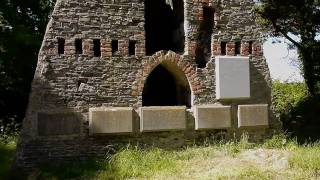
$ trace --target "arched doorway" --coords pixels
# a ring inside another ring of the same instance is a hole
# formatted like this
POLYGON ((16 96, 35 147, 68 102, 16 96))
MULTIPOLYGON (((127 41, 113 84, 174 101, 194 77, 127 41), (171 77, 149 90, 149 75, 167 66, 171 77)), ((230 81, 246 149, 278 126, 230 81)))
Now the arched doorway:
POLYGON ((184 0, 145 0, 145 21, 146 43, 146 54, 151 55, 158 51, 163 50, 171 50, 177 53, 183 53, 184 51, 185 36, 184 27, 184 0))
POLYGON ((142 106, 180 106, 184 105, 191 108, 191 92, 188 81, 183 72, 169 64, 164 63, 159 65, 151 72, 146 81, 144 87, 142 95, 142 106))

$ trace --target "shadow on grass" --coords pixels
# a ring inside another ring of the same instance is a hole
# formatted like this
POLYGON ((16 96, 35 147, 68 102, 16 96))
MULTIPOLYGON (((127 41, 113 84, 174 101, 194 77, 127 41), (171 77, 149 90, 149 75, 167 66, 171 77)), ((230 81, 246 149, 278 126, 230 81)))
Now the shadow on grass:
POLYGON ((43 165, 38 174, 35 174, 37 180, 38 179, 79 179, 77 178, 85 179, 95 177, 96 174, 100 171, 106 171, 106 168, 104 167, 105 163, 101 161, 95 160, 88 160, 88 161, 69 163, 51 165, 43 165))
POLYGON ((136 177, 146 178, 150 177, 156 173, 162 173, 160 172, 170 173, 175 172, 176 168, 176 163, 172 157, 174 153, 160 149, 154 148, 147 150, 138 149, 134 148, 130 148, 121 150, 115 154, 104 160, 100 159, 83 162, 44 166, 40 169, 39 174, 36 174, 36 179, 115 179, 138 178, 136 177))

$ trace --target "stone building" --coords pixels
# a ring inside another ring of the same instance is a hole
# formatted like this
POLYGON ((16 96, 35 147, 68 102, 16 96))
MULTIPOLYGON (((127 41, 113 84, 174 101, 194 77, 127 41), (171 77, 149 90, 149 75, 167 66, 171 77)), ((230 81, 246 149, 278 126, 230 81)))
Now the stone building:
POLYGON ((25 168, 32 168, 43 162, 50 161, 69 161, 104 155, 110 145, 115 147, 130 143, 142 146, 178 147, 203 142, 203 139, 221 136, 228 137, 238 137, 246 131, 252 139, 262 139, 279 127, 277 120, 273 117, 271 95, 271 81, 267 64, 262 51, 262 31, 256 24, 253 10, 254 0, 88 0, 58 0, 47 28, 40 52, 29 103, 16 156, 16 165, 25 168))

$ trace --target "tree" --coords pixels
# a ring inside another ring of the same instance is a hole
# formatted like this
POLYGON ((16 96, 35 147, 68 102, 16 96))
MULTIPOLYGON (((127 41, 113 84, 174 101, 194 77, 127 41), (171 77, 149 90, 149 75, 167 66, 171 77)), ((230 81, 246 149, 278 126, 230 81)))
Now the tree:
POLYGON ((0 133, 9 123, 16 122, 21 122, 24 117, 29 95, 31 80, 32 82, 37 61, 37 56, 49 17, 49 16, 54 4, 53 0, 1 0, 0 13, 0 133))
POLYGON ((309 94, 312 96, 320 96, 320 43, 317 38, 320 34, 320 0, 260 0, 257 6, 256 11, 261 21, 261 23, 272 36, 282 36, 289 40, 298 50, 299 56, 302 66, 302 70, 308 89, 309 94), (299 40, 291 36, 297 36, 299 40))

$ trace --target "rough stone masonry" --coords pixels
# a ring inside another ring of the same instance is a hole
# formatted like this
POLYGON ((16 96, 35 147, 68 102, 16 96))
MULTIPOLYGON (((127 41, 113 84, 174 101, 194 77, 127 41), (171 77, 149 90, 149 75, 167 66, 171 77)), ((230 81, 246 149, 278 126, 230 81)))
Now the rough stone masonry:
POLYGON ((268 67, 262 51, 262 31, 256 24, 253 10, 254 0, 88 0, 58 0, 50 19, 39 55, 38 64, 32 85, 30 100, 17 150, 15 166, 27 169, 32 169, 45 162, 82 160, 94 157, 102 157, 112 149, 128 144, 144 146, 156 146, 164 148, 176 148, 203 142, 206 139, 222 137, 227 138, 239 137, 242 133, 247 132, 252 140, 264 139, 280 126, 272 111, 271 81, 268 67))

